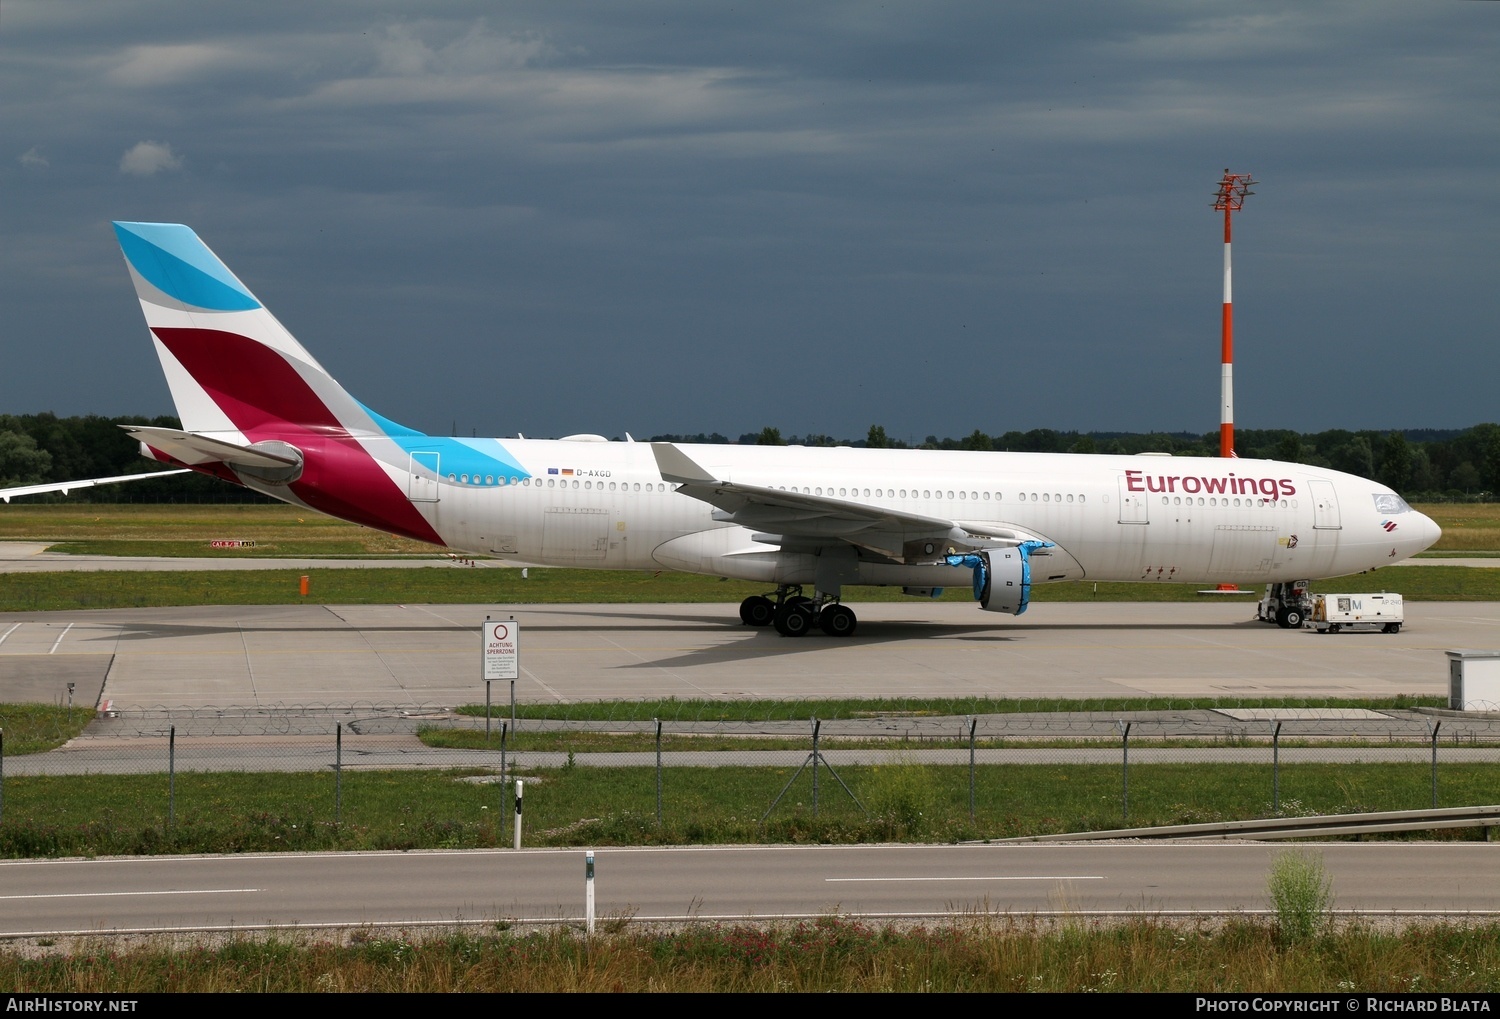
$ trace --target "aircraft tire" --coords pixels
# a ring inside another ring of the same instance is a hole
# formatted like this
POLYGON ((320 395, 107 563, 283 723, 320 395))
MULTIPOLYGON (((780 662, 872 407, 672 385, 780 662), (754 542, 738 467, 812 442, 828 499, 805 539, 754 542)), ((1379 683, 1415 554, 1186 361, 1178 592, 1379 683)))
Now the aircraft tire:
POLYGON ((746 598, 741 604, 739 611, 742 622, 746 625, 756 627, 764 627, 772 624, 775 614, 775 607, 769 598, 757 595, 746 598))
POLYGON ((786 637, 800 637, 806 635, 813 623, 812 613, 806 605, 787 602, 775 614, 774 625, 777 632, 786 637))
POLYGON ((845 606, 838 604, 825 607, 819 615, 819 625, 826 635, 833 637, 851 637, 855 631, 857 624, 857 618, 854 612, 845 606))

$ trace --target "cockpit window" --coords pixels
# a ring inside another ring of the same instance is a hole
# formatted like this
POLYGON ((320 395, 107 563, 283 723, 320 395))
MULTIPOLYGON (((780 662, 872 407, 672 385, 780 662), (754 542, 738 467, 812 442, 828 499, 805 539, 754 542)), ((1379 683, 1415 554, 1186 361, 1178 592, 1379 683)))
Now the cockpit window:
POLYGON ((1392 515, 1411 511, 1411 507, 1399 496, 1392 493, 1374 493, 1373 498, 1377 512, 1384 515, 1392 515))

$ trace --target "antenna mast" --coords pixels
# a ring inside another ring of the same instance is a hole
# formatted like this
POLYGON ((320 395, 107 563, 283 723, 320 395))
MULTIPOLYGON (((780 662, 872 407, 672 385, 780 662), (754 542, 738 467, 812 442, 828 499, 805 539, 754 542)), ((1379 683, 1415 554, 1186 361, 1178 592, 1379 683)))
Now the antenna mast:
POLYGON ((1233 174, 1226 168, 1215 195, 1214 210, 1224 212, 1224 252, 1222 330, 1220 456, 1226 458, 1235 457, 1233 431, 1233 381, 1231 251, 1231 215, 1242 209, 1245 198, 1254 193, 1248 189, 1258 183, 1248 174, 1233 174))

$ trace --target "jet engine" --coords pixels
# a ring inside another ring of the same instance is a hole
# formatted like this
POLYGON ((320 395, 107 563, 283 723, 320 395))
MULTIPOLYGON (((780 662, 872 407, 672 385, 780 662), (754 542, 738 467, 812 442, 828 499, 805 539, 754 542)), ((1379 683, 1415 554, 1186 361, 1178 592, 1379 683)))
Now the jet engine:
POLYGON ((1027 541, 1013 547, 982 549, 972 553, 946 556, 947 565, 958 567, 965 566, 972 569, 974 595, 983 610, 1018 615, 1022 614, 1028 606, 1031 582, 1029 555, 1035 549, 1053 546, 1051 542, 1027 541))

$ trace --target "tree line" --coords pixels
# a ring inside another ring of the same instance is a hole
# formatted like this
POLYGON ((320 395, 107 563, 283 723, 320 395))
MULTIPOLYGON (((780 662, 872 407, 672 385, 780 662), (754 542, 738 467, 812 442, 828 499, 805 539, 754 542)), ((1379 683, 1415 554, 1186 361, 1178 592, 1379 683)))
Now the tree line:
MULTIPOLYGON (((1330 430, 1311 434, 1279 429, 1238 429, 1235 436, 1238 455, 1327 467, 1380 481, 1412 501, 1491 501, 1500 493, 1500 424, 1485 423, 1461 430, 1330 430)), ((139 455, 138 442, 118 427, 124 423, 180 428, 175 416, 143 417, 59 416, 44 413, 0 416, 0 488, 163 470, 139 455)), ((989 435, 978 429, 960 438, 898 439, 876 424, 860 439, 839 439, 824 434, 784 435, 773 426, 732 439, 719 433, 654 435, 651 440, 689 443, 830 446, 1123 454, 1159 452, 1182 456, 1217 456, 1219 433, 1173 433, 1086 432, 1037 429, 989 435)), ((255 493, 200 475, 185 475, 75 491, 69 498, 75 501, 161 503, 268 502, 255 493)))
MULTIPOLYGON (((1486 423, 1462 430, 1417 429, 1384 431, 1332 429, 1314 434, 1281 429, 1236 429, 1236 452, 1239 456, 1326 467, 1382 482, 1412 501, 1491 501, 1500 493, 1500 424, 1486 423)), ((739 444, 833 446, 1131 455, 1148 452, 1169 453, 1175 456, 1217 457, 1219 449, 1219 432, 1191 433, 1080 432, 1037 429, 990 435, 978 429, 961 438, 940 438, 929 434, 921 443, 891 437, 883 426, 873 425, 863 439, 839 439, 819 434, 783 437, 779 429, 772 427, 739 436, 739 444)), ((651 441, 730 442, 724 435, 654 435, 651 441)))

